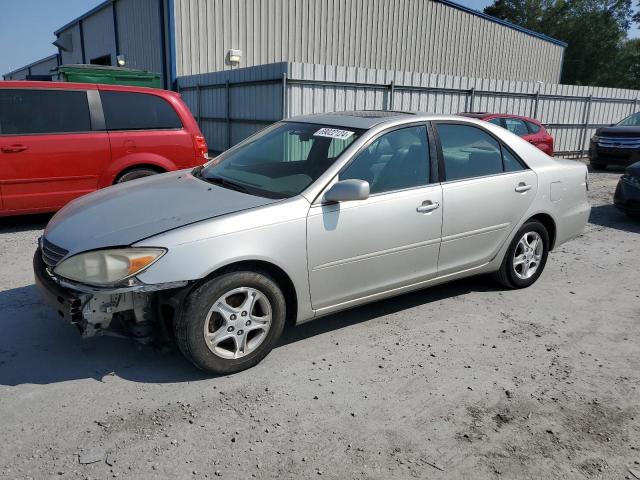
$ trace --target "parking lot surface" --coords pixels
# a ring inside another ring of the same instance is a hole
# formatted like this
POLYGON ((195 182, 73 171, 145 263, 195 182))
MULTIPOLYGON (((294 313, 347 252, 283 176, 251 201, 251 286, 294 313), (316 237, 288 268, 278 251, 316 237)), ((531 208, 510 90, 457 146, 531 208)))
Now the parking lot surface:
POLYGON ((612 196, 620 171, 591 174, 592 214, 584 235, 551 253, 544 274, 530 289, 505 291, 487 277, 477 277, 409 294, 305 324, 288 331, 278 347, 258 366, 233 376, 209 378, 193 368, 178 353, 137 346, 130 341, 104 337, 85 341, 41 302, 32 280, 31 259, 47 217, 0 219, 0 443, 0 477, 13 478, 309 478, 352 479, 427 478, 633 478, 640 473, 640 220, 629 218, 612 208, 612 196))

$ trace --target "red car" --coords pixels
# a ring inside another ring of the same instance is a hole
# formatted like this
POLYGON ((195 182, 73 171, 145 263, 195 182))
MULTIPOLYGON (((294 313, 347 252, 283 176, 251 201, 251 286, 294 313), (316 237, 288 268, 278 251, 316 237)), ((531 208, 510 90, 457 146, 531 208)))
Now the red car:
POLYGON ((206 161, 207 144, 190 111, 176 92, 148 88, 63 82, 1 81, 0 86, 0 216, 56 211, 72 199, 110 185, 157 173, 196 166, 206 161))
POLYGON ((553 138, 540 122, 534 119, 522 116, 506 114, 501 114, 481 112, 473 113, 461 113, 458 115, 475 118, 493 123, 507 129, 513 133, 523 138, 550 156, 553 156, 553 150, 554 142, 553 138))

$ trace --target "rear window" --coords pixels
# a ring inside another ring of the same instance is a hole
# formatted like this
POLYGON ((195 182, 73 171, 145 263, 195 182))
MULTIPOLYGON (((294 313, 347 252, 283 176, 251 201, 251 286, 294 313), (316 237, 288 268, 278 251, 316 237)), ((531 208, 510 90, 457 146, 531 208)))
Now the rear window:
POLYGON ((124 92, 100 91, 107 130, 138 130, 161 129, 177 129, 182 128, 182 124, 177 114, 171 105, 160 97, 153 95, 140 93, 124 92))
POLYGON ((530 133, 534 134, 539 132, 541 128, 540 126, 532 122, 528 121, 526 121, 526 123, 529 129, 530 133))
POLYGON ((0 89, 0 134, 5 135, 87 132, 91 130, 91 125, 89 109, 86 91, 11 89, 0 89))

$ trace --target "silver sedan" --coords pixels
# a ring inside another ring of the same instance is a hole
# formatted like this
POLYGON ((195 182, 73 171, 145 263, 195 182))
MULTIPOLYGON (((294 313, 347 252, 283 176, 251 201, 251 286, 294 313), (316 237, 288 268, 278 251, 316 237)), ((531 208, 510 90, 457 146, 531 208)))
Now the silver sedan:
POLYGON ((297 117, 271 125, 196 170, 168 173, 115 186, 77 199, 51 218, 33 260, 37 283, 61 316, 77 326, 84 336, 100 334, 130 335, 145 343, 155 338, 175 342, 186 358, 207 372, 231 373, 253 366, 269 354, 286 326, 403 293, 471 275, 491 274, 506 288, 524 288, 534 283, 542 273, 550 250, 582 233, 589 214, 587 168, 579 162, 553 159, 504 128, 467 118, 381 111, 360 111, 297 117))

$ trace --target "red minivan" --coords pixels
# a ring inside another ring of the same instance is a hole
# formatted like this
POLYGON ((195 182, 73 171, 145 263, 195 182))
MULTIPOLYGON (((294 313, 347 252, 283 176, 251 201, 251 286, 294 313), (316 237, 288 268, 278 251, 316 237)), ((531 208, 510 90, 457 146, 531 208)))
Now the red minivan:
POLYGON ((162 172, 197 166, 206 161, 207 144, 190 111, 177 93, 158 89, 124 86, 58 82, 2 81, 0 85, 0 216, 56 211, 74 198, 113 184, 162 172))
POLYGON ((475 118, 493 123, 509 130, 513 133, 521 137, 541 150, 549 156, 553 156, 554 150, 554 139, 539 121, 531 118, 517 115, 480 112, 475 113, 460 113, 460 115, 475 118))

